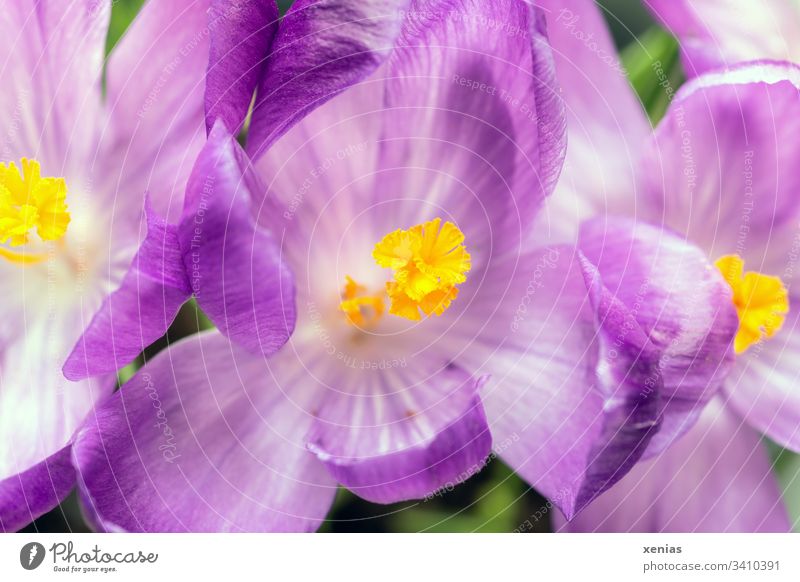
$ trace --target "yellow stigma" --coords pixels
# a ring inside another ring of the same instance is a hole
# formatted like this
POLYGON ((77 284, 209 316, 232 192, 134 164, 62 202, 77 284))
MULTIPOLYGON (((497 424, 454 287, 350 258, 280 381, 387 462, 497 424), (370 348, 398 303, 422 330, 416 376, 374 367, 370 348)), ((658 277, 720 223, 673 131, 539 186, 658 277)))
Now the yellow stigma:
POLYGON ((777 277, 764 275, 756 272, 743 273, 744 261, 737 255, 726 255, 717 260, 715 264, 733 291, 733 302, 739 316, 739 326, 734 343, 735 353, 740 354, 763 339, 772 337, 782 326, 789 309, 788 293, 781 280, 777 277))
POLYGON ((385 310, 383 297, 380 295, 368 295, 365 287, 355 282, 351 277, 347 276, 345 281, 347 281, 342 294, 342 301, 339 307, 345 314, 348 320, 352 325, 363 328, 368 328, 374 326, 381 318, 385 310))
POLYGON ((412 320, 421 320, 420 309, 426 316, 441 315, 458 295, 457 285, 466 281, 466 274, 471 268, 471 259, 463 244, 464 234, 451 222, 441 223, 441 219, 437 218, 431 221, 414 226, 407 230, 397 230, 388 234, 374 247, 373 256, 379 266, 392 269, 394 274, 394 280, 387 283, 386 291, 391 301, 389 313, 412 320))
MULTIPOLYGON (((64 178, 41 177, 40 164, 36 161, 23 158, 21 162, 22 170, 21 174, 15 163, 0 163, 0 244, 12 247, 20 247, 29 243, 31 232, 34 228, 41 241, 55 241, 61 239, 66 232, 70 219, 66 203, 67 186, 64 178)), ((5 246, 0 246, 0 257, 19 264, 30 264, 40 262, 46 259, 46 255, 14 251, 5 246)))

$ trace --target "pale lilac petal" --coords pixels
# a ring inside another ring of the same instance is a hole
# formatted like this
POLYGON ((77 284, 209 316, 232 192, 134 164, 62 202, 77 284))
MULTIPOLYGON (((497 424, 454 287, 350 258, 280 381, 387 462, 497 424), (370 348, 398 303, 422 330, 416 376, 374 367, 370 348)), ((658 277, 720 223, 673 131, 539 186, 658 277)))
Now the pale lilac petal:
POLYGON ((75 473, 70 461, 70 447, 66 446, 52 455, 23 472, 0 480, 0 532, 5 533, 15 532, 56 506, 72 489, 75 483, 75 473))
POLYGON ((294 282, 280 255, 280 249, 270 233, 256 226, 251 201, 252 193, 260 191, 262 187, 250 166, 247 157, 221 121, 217 121, 198 159, 187 186, 184 209, 178 232, 185 270, 199 305, 221 332, 250 351, 268 354, 277 350, 287 341, 295 326, 294 282))
POLYGON ((123 280, 120 288, 108 296, 73 349, 62 370, 66 378, 73 381, 100 374, 115 372, 130 363, 149 345, 165 334, 181 306, 190 296, 191 290, 179 246, 177 227, 165 223, 150 206, 148 198, 146 205, 148 228, 147 235, 123 280))
POLYGON ((314 423, 304 442, 324 463, 336 479, 367 499, 383 503, 423 497, 439 488, 459 483, 480 470, 490 450, 491 440, 477 391, 482 379, 471 375, 452 361, 454 353, 436 339, 434 326, 413 324, 388 316, 374 332, 365 333, 351 326, 338 309, 339 291, 332 287, 331 295, 323 294, 314 285, 298 289, 298 326, 286 345, 267 359, 268 369, 262 381, 289 395, 300 389, 307 398, 290 397, 296 406, 302 407, 314 423))
POLYGON ((76 436, 73 451, 81 489, 92 519, 106 530, 159 532, 178 531, 312 531, 318 528, 333 500, 337 487, 317 458, 306 449, 304 438, 314 419, 304 411, 313 395, 299 382, 287 387, 270 382, 270 368, 262 356, 251 356, 214 331, 187 338, 158 355, 90 417, 76 436))
POLYGON ((318 410, 318 417, 308 445, 339 482, 361 497, 376 503, 387 503, 420 498, 461 482, 482 468, 491 450, 491 439, 484 411, 477 391, 485 379, 476 379, 451 364, 425 378, 421 373, 403 374, 396 370, 384 370, 370 376, 363 374, 357 385, 353 380, 339 391, 332 385, 318 410), (403 378, 409 385, 399 384, 403 378))
POLYGON ((607 289, 628 307, 649 338, 663 353, 659 366, 664 385, 660 398, 663 417, 661 428, 648 447, 647 456, 655 455, 691 426, 700 410, 719 390, 734 361, 732 344, 739 322, 732 300, 730 288, 702 251, 667 231, 645 224, 622 219, 600 218, 583 223, 580 231, 579 248, 597 268, 607 289))
MULTIPOLYGON (((283 241, 283 249, 300 287, 307 272, 319 272, 329 265, 329 243, 340 244, 343 232, 338 217, 358 217, 367 210, 380 178, 375 172, 380 151, 380 135, 384 119, 384 80, 373 76, 341 93, 311 112, 285 133, 254 165, 266 188, 253 194, 259 222, 283 241), (309 240, 324 237, 324 245, 309 253, 309 240)), ((355 230, 363 231, 364 227, 374 225, 374 243, 396 227, 388 222, 386 207, 370 213, 369 219, 355 226, 355 230)), ((419 201, 415 198, 414 203, 419 207, 419 201)))
POLYGON ((800 61, 800 5, 790 0, 764 0, 741 2, 733 0, 646 0, 646 4, 661 22, 679 39, 684 57, 685 69, 691 75, 699 74, 711 69, 730 67, 740 62, 764 59, 800 61))
POLYGON ((217 118, 222 119, 233 133, 237 133, 247 114, 255 90, 265 66, 270 47, 277 30, 279 13, 275 0, 269 0, 254 2, 250 0, 212 0, 209 13, 210 53, 205 93, 206 129, 210 132, 217 118))
POLYGON ((106 79, 109 122, 102 135, 101 165, 115 167, 120 171, 99 174, 95 187, 113 197, 108 204, 115 204, 114 217, 125 217, 116 228, 124 228, 132 213, 140 211, 143 192, 150 192, 157 212, 173 223, 179 214, 185 185, 195 159, 204 141, 204 94, 206 71, 209 60, 208 0, 178 0, 167 2, 149 0, 109 56, 106 79))
POLYGON ((554 196, 548 199, 545 210, 539 217, 539 234, 541 238, 562 237, 573 241, 581 221, 598 214, 609 213, 627 214, 635 182, 641 146, 652 130, 643 108, 631 87, 602 13, 593 0, 536 0, 547 16, 548 36, 552 47, 558 81, 565 102, 569 143, 563 171, 554 196))
POLYGON ((715 399, 706 408, 700 420, 688 434, 657 458, 639 464, 621 481, 567 523, 556 515, 557 526, 560 531, 587 532, 788 532, 791 528, 769 458, 757 433, 736 415, 725 408, 721 399, 715 399))
POLYGON ((340 92, 370 75, 385 59, 393 47, 408 0, 297 0, 282 19, 274 40, 264 75, 260 81, 248 139, 248 152, 256 159, 299 119, 340 92))
POLYGON ((66 2, 55 0, 41 0, 37 2, 6 2, 0 12, 0 73, 5 89, 0 96, 0 146, 5 161, 26 157, 35 158, 53 173, 68 175, 85 164, 93 155, 101 115, 101 86, 104 58, 104 50, 110 12, 110 3, 93 0, 78 0, 66 2))
POLYGON ((723 255, 738 254, 745 259, 746 269, 780 277, 786 266, 795 235, 800 206, 795 202, 800 186, 800 148, 795 137, 800 131, 800 69, 794 65, 777 63, 753 63, 726 72, 703 75, 682 87, 656 132, 645 159, 643 195, 640 206, 652 222, 686 234, 688 239, 702 248, 713 261, 723 255))
POLYGON ((797 356, 800 352, 800 305, 795 304, 791 313, 775 336, 751 347, 738 357, 732 372, 725 382, 724 391, 729 397, 729 404, 752 426, 784 447, 800 452, 800 370, 797 364, 797 356))
MULTIPOLYGON (((553 191, 565 153, 564 105, 555 82, 553 56, 545 36, 544 20, 538 10, 516 0, 479 1, 459 0, 440 6, 438 2, 416 1, 392 55, 386 67, 386 119, 381 138, 380 185, 374 197, 377 202, 399 193, 424 199, 428 212, 436 214, 446 212, 459 217, 459 225, 473 245, 473 263, 485 262, 490 254, 518 247, 546 196, 553 191)), ((413 224, 417 216, 398 214, 397 223, 413 224)))
POLYGON ((658 364, 660 357, 629 310, 603 287, 601 275, 574 247, 557 246, 495 261, 474 294, 467 288, 463 299, 471 304, 446 336, 452 350, 460 353, 455 362, 474 372, 491 374, 482 393, 497 453, 520 475, 568 514, 574 514, 621 477, 636 463, 657 429, 659 420, 658 397, 662 387, 658 364))
MULTIPOLYGON (((70 490, 75 478, 68 466, 68 445, 74 432, 95 403, 110 393, 115 385, 116 375, 95 378, 75 383, 68 383, 60 373, 61 364, 81 331, 81 317, 79 312, 69 311, 51 312, 44 309, 39 297, 30 290, 30 304, 16 303, 3 309, 2 320, 11 326, 0 330, 0 440, 4 443, 0 450, 0 521, 6 530, 13 530, 23 526, 55 506, 70 490)), ((11 279, 15 285, 21 282, 17 279, 11 279)))

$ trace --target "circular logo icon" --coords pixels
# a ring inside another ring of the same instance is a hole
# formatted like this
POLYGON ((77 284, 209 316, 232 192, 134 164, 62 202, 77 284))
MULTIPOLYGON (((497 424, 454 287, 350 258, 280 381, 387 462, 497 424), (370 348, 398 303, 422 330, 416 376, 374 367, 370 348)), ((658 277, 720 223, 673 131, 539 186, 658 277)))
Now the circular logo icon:
POLYGON ((46 552, 44 546, 37 542, 30 542, 23 546, 20 552, 20 562, 23 568, 27 570, 33 570, 41 565, 45 557, 46 552))

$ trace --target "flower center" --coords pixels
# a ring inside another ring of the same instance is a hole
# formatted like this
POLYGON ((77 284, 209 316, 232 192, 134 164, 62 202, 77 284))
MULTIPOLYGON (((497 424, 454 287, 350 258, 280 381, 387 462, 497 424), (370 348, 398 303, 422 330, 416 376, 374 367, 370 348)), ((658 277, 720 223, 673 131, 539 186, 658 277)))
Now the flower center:
MULTIPOLYGON (((386 235, 375 247, 372 253, 377 265, 393 270, 393 279, 386 284, 385 296, 391 301, 388 313, 414 321, 420 320, 422 316, 441 315, 458 295, 457 285, 466 282, 466 274, 471 268, 471 258, 464 245, 464 234, 451 222, 442 223, 441 217, 405 230, 399 229, 386 235)), ((340 308, 346 315, 350 323, 357 326, 373 326, 384 313, 384 294, 367 295, 366 289, 348 277, 340 308)))
POLYGON ((43 253, 31 253, 24 249, 16 251, 11 248, 25 247, 30 241, 31 231, 35 229, 40 241, 59 241, 65 234, 70 221, 66 203, 67 186, 64 178, 41 177, 40 165, 36 160, 21 159, 22 174, 14 163, 0 163, 0 246, 0 253, 1 257, 11 262, 24 265, 37 263, 46 260, 47 255, 43 253))
POLYGON ((763 339, 772 337, 782 326, 789 309, 788 293, 780 278, 755 272, 743 272, 744 262, 738 255, 726 255, 717 260, 715 264, 733 291, 733 302, 739 318, 739 326, 734 343, 735 353, 740 354, 763 339))
POLYGON ((342 301, 339 307, 345 314, 349 323, 357 327, 366 328, 373 327, 381 318, 385 309, 383 297, 379 294, 368 295, 366 287, 355 282, 351 277, 346 276, 346 284, 342 293, 342 301))

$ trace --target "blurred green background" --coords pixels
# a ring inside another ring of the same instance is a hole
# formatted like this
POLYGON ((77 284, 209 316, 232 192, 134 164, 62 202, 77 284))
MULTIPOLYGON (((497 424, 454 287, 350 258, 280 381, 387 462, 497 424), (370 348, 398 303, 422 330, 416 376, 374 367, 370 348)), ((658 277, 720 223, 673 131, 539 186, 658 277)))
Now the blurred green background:
MULTIPOLYGON (((478 474, 465 483, 430 500, 383 506, 365 502, 345 490, 340 491, 327 522, 321 529, 325 532, 509 532, 517 530, 532 532, 550 532, 550 512, 545 500, 498 459, 494 459, 478 474)), ((662 116, 668 104, 665 93, 659 86, 651 65, 656 59, 661 61, 673 87, 678 87, 683 81, 676 41, 654 24, 648 13, 637 0, 602 0, 606 17, 633 85, 654 123, 662 116)), ((767 443, 775 461, 775 471, 785 491, 785 498, 795 524, 800 524, 800 456, 767 443)), ((59 507, 27 526, 23 531, 34 532, 90 532, 82 518, 74 493, 59 507)), ((145 358, 151 357, 170 343, 209 325, 192 302, 184 307, 167 335, 146 351, 145 358)), ((107 45, 110 52, 139 10, 145 0, 115 0, 107 45)), ((120 374, 122 382, 130 376, 134 369, 128 368, 120 374)), ((285 11, 293 0, 279 0, 280 8, 285 11)))

